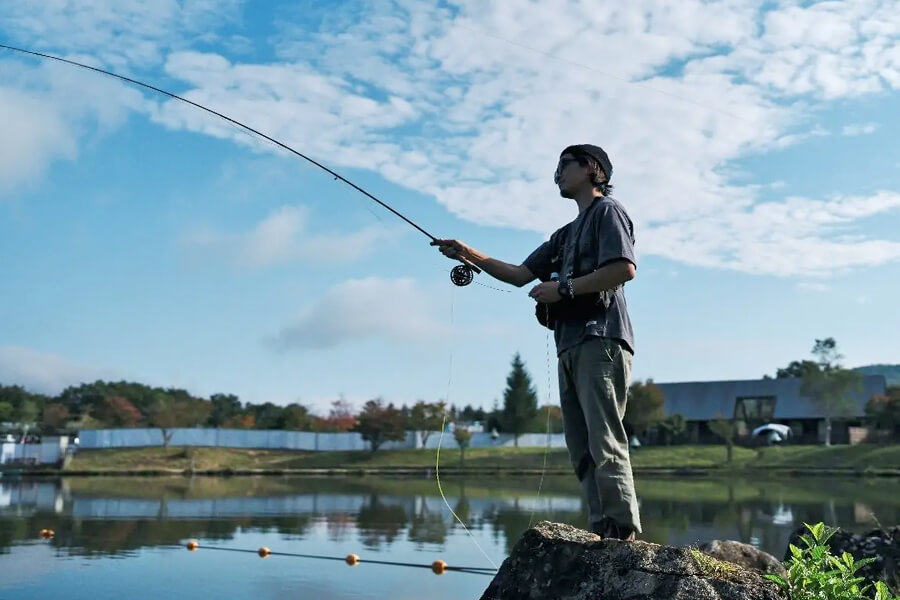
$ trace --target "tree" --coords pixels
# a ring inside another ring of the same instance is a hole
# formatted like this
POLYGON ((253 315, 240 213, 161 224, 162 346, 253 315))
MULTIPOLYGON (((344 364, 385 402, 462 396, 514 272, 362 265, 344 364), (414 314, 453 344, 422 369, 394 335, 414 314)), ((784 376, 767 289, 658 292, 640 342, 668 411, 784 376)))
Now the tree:
POLYGON ((548 428, 548 418, 549 420, 549 429, 550 433, 563 433, 563 427, 562 416, 560 407, 555 405, 543 405, 538 410, 532 426, 532 430, 541 433, 547 432, 548 428))
POLYGON ((15 410, 13 406, 10 402, 6 401, 0 401, 0 422, 7 422, 12 421, 15 410))
POLYGON ((15 410, 30 398, 30 394, 21 386, 16 385, 10 386, 0 385, 0 402, 7 403, 15 410))
POLYGON ((377 398, 366 402, 358 418, 356 429, 365 441, 369 442, 373 454, 384 443, 388 441, 401 441, 405 439, 405 424, 401 411, 392 405, 385 406, 381 399, 377 398))
POLYGON ((111 427, 134 427, 143 419, 143 415, 135 408, 133 404, 126 399, 119 396, 110 396, 102 399, 95 407, 93 416, 99 420, 104 426, 111 427))
POLYGON ((41 420, 44 428, 52 430, 57 430, 63 427, 67 421, 70 413, 64 404, 58 402, 49 404, 44 407, 41 420))
POLYGON ((27 426, 37 421, 43 407, 49 399, 44 395, 30 393, 21 386, 6 386, 0 385, 0 402, 3 406, 3 412, 7 413, 8 420, 17 422, 27 426))
POLYGON ((836 341, 832 338, 816 339, 812 352, 816 359, 816 370, 810 370, 802 377, 801 394, 810 397, 819 407, 825 420, 825 446, 831 446, 832 421, 838 417, 851 416, 856 404, 855 394, 861 391, 861 376, 854 371, 842 368, 838 362, 844 357, 838 352, 836 341))
POLYGON ((194 427, 208 421, 213 407, 211 403, 196 399, 179 395, 175 397, 163 392, 157 392, 156 399, 148 410, 147 418, 149 424, 160 429, 163 435, 164 447, 168 447, 174 432, 173 429, 183 427, 194 427))
POLYGON ((331 403, 331 408, 327 417, 315 419, 314 424, 315 430, 325 432, 344 432, 352 430, 357 424, 357 419, 354 415, 352 405, 342 396, 331 403))
POLYGON ((664 431, 666 440, 666 445, 670 445, 673 439, 676 439, 686 431, 686 422, 683 416, 679 413, 675 413, 662 420, 659 424, 659 427, 664 431))
POLYGON ((792 361, 787 367, 777 369, 776 378, 792 378, 790 377, 802 378, 808 374, 820 370, 818 365, 815 361, 805 360, 800 361, 792 361))
POLYGON ((463 423, 484 422, 486 418, 486 412, 480 408, 475 408, 471 405, 466 405, 460 413, 459 418, 463 423))
POLYGON ((240 414, 242 409, 242 404, 238 397, 232 394, 225 394, 217 393, 210 396, 210 402, 212 407, 208 423, 214 427, 221 427, 230 419, 240 414))
POLYGON ((278 428, 288 430, 309 430, 312 424, 312 416, 308 408, 298 403, 293 403, 288 405, 282 410, 280 419, 278 423, 278 428))
POLYGON ((494 398, 491 411, 486 414, 486 431, 500 430, 503 428, 502 421, 502 410, 500 409, 498 400, 494 398))
POLYGON ((867 403, 865 408, 866 414, 871 424, 877 429, 889 431, 892 435, 896 435, 900 430, 900 386, 895 386, 887 389, 887 393, 883 395, 874 395, 867 403))
POLYGON ((427 446, 427 440, 434 431, 440 430, 444 421, 444 415, 446 411, 446 403, 442 401, 434 403, 427 403, 420 400, 411 408, 409 416, 409 423, 411 428, 421 432, 423 446, 427 446))
POLYGON ((103 401, 111 395, 106 383, 102 381, 97 381, 93 383, 86 383, 75 386, 68 387, 62 391, 57 399, 66 406, 71 415, 85 415, 96 411, 103 401))
POLYGON ((41 410, 37 402, 29 398, 22 402, 22 403, 17 409, 15 417, 20 423, 27 424, 31 424, 36 422, 41 410))
POLYGON ((737 428, 733 420, 724 418, 720 413, 715 420, 709 422, 708 426, 711 431, 725 442, 727 449, 727 462, 731 464, 733 456, 733 449, 734 443, 737 433, 737 428))
POLYGON ((645 384, 637 380, 629 386, 624 422, 630 425, 638 436, 647 429, 661 422, 665 418, 664 403, 664 396, 662 390, 653 383, 652 379, 648 379, 645 384))
POLYGON ((512 367, 507 379, 507 386, 504 392, 504 404, 501 419, 503 430, 513 434, 516 448, 518 446, 518 437, 525 432, 534 419, 537 413, 537 394, 532 384, 531 379, 519 354, 517 352, 512 361, 512 367))
POLYGON ((254 416, 251 414, 243 414, 230 417, 222 426, 226 428, 243 429, 254 429, 256 425, 254 416))
POLYGON ((280 429, 283 422, 283 413, 284 407, 275 404, 271 402, 267 402, 260 404, 248 404, 245 408, 245 412, 253 415, 258 429, 280 429))
POLYGON ((460 423, 456 423, 454 430, 454 437, 460 449, 460 467, 464 467, 465 451, 469 445, 471 440, 471 432, 464 426, 460 423))

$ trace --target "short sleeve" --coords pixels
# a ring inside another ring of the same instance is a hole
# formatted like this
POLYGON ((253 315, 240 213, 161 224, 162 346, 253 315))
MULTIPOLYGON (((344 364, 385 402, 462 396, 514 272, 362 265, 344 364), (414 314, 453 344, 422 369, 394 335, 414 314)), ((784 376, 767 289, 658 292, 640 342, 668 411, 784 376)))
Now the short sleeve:
POLYGON ((636 265, 636 260, 634 250, 633 224, 625 211, 614 205, 601 208, 598 212, 593 224, 598 243, 597 269, 609 263, 624 259, 636 265))
POLYGON ((537 248, 523 261, 523 265, 529 269, 533 275, 542 281, 548 281, 554 270, 553 265, 553 252, 551 240, 543 243, 537 248))

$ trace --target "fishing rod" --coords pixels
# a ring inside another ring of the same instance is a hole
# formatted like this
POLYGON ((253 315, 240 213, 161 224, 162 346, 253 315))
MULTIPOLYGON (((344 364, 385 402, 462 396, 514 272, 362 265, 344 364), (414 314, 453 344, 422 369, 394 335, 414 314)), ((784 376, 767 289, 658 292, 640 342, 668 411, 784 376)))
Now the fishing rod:
MULTIPOLYGON (((333 170, 282 142, 222 113, 173 93, 146 83, 100 68, 48 54, 7 45, 0 43, 0 48, 32 56, 51 60, 97 72, 151 90, 205 111, 254 134, 303 159, 333 176, 335 180, 339 180, 366 196, 404 221, 426 236, 433 242, 439 241, 436 237, 377 197, 333 170)), ((456 266, 451 270, 450 279, 456 286, 467 286, 473 281, 474 273, 482 273, 481 269, 465 258, 457 258, 462 264, 456 266)))

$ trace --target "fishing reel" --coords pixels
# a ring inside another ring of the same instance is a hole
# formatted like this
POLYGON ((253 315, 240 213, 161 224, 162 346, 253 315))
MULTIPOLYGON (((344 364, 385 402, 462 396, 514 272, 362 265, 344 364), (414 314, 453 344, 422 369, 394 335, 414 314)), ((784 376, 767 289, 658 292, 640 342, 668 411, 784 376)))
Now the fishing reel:
POLYGON ((451 270, 450 277, 453 284, 460 287, 468 286, 473 281, 475 273, 481 273, 481 269, 476 266, 471 262, 464 259, 460 259, 463 264, 457 265, 451 270))

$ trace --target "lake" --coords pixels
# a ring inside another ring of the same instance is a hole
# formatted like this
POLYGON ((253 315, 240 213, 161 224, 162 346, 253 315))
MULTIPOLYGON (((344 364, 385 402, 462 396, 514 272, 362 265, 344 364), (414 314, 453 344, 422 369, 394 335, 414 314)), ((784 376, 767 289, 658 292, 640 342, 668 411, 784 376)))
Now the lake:
MULTIPOLYGON (((584 526, 586 515, 573 477, 476 478, 441 481, 448 503, 467 526, 467 531, 454 519, 441 497, 435 481, 424 479, 244 477, 148 478, 107 477, 54 480, 0 479, 0 600, 39 598, 142 600, 161 598, 215 598, 219 600, 300 598, 357 599, 478 599, 491 577, 480 573, 450 572, 437 576, 428 568, 371 564, 367 560, 428 565, 439 558, 451 566, 482 568, 500 564, 528 524, 544 519, 584 526), (274 552, 330 557, 326 559, 273 555, 262 560, 255 552, 264 545, 274 552), (341 559, 356 553, 364 562, 351 568, 341 559), (190 553, 184 546, 190 539, 199 541, 199 550, 190 553), (40 539, 41 529, 54 529, 53 539, 40 539)), ((900 524, 900 481, 888 480, 794 478, 790 481, 637 478, 644 531, 641 540, 679 545, 695 544, 714 538, 748 542, 781 558, 791 531, 804 522, 824 521, 857 531, 873 527, 873 515, 884 524, 900 524)))

